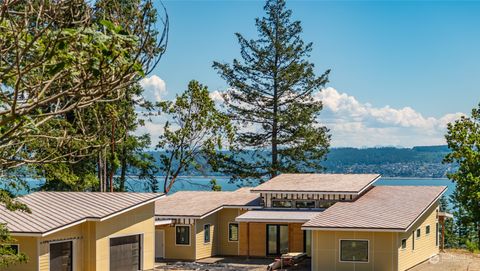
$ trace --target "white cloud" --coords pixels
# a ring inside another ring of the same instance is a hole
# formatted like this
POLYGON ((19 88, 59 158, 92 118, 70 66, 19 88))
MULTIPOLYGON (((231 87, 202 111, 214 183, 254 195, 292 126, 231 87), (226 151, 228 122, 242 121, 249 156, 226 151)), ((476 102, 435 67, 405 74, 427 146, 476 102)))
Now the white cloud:
POLYGON ((444 135, 447 123, 459 118, 464 113, 457 113, 447 114, 439 118, 431 117, 425 117, 420 113, 409 107, 400 108, 398 109, 387 106, 381 107, 375 107, 368 103, 361 103, 356 98, 345 93, 340 93, 335 89, 330 87, 316 94, 315 98, 323 102, 324 108, 320 117, 321 121, 331 130, 333 146, 354 146, 358 147, 365 146, 392 145, 403 146, 426 145, 445 144, 444 135))
POLYGON ((166 92, 167 92, 166 87, 166 82, 156 75, 152 75, 152 76, 144 78, 140 81, 140 85, 144 88, 143 97, 148 101, 152 102, 156 102, 161 101, 163 96, 165 96, 166 92))

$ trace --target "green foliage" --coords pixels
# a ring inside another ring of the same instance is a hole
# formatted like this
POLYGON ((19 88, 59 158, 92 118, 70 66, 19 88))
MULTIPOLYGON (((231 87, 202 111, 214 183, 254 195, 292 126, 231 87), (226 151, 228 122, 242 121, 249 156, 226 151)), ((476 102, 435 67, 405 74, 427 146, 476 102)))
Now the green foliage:
POLYGON ((212 192, 213 191, 221 191, 222 189, 221 185, 218 184, 216 179, 212 179, 210 182, 212 192))
POLYGON ((458 210, 456 218, 465 232, 461 235, 474 238, 467 241, 480 243, 480 146, 480 104, 478 108, 473 109, 470 117, 464 116, 452 123, 448 124, 446 138, 449 148, 451 152, 445 156, 444 163, 453 163, 458 165, 458 169, 455 173, 447 174, 449 178, 456 182, 456 190, 452 197, 453 202, 458 210), (473 236, 470 234, 473 230, 473 236))
POLYGON ((466 246, 467 250, 473 253, 480 253, 480 248, 478 243, 473 242, 469 240, 466 241, 466 246))
POLYGON ((25 262, 28 260, 27 256, 23 253, 18 253, 12 249, 8 244, 15 244, 15 239, 11 237, 5 224, 0 224, 0 269, 9 267, 11 265, 25 262))
POLYGON ((291 21, 292 11, 285 8, 285 0, 268 0, 264 7, 266 17, 256 19, 258 38, 252 41, 237 33, 236 35, 241 48, 242 60, 234 59, 232 64, 214 62, 213 66, 227 82, 231 88, 224 96, 228 111, 238 127, 235 142, 239 144, 237 152, 226 159, 225 171, 236 179, 256 178, 263 179, 272 177, 283 172, 300 172, 308 168, 312 171, 321 171, 320 162, 324 160, 329 144, 328 130, 319 123, 317 118, 322 108, 321 101, 314 99, 314 95, 326 84, 329 71, 318 77, 314 72, 314 64, 308 61, 312 47, 312 43, 304 43, 301 37, 302 28, 299 21, 291 21), (256 151, 249 157, 244 153, 246 149, 256 151), (270 149, 269 157, 265 157, 262 153, 270 149))
POLYGON ((216 171, 217 167, 218 159, 225 144, 230 145, 233 139, 233 129, 230 123, 228 116, 218 110, 210 97, 207 87, 202 85, 196 81, 190 81, 187 90, 176 98, 175 102, 169 101, 165 101, 161 102, 157 105, 161 113, 165 114, 171 119, 164 125, 164 133, 160 136, 157 148, 164 151, 160 153, 160 169, 165 173, 164 186, 164 192, 168 193, 179 175, 182 173, 187 173, 192 170, 203 172, 203 167, 204 161, 216 171))

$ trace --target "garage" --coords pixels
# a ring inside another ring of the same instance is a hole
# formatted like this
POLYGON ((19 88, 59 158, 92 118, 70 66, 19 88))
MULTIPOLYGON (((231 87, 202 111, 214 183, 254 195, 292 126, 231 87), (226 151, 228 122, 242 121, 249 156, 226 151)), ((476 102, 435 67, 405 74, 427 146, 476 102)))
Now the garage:
POLYGON ((142 269, 141 260, 141 247, 142 235, 131 235, 129 236, 125 236, 113 238, 110 239, 110 270, 121 271, 136 271, 142 269))

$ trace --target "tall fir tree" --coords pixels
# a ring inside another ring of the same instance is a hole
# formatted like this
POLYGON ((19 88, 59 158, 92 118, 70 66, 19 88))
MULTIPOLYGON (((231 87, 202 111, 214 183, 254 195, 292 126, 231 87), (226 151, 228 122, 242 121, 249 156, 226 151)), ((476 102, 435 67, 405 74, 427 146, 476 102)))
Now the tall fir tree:
POLYGON ((262 180, 273 177, 283 172, 316 172, 322 169, 321 164, 328 150, 330 138, 327 128, 319 123, 318 116, 322 108, 321 101, 314 99, 314 95, 324 87, 328 80, 329 69, 319 77, 315 75, 314 64, 308 61, 313 43, 305 43, 301 37, 302 29, 300 21, 292 21, 292 11, 287 9, 284 0, 268 0, 264 7, 266 17, 255 19, 259 38, 250 40, 237 32, 236 35, 241 48, 241 60, 234 59, 232 64, 214 62, 213 66, 231 88, 223 95, 228 112, 237 125, 237 152, 227 156, 224 170, 236 179, 254 178, 262 180))

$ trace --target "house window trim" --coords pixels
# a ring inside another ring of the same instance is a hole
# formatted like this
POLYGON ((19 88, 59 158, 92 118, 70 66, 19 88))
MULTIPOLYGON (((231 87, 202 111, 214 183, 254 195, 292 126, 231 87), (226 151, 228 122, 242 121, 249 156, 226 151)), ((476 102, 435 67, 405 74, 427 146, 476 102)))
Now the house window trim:
POLYGON ((407 248, 407 246, 408 238, 404 238, 402 239, 401 240, 401 250, 406 250, 407 248), (405 240, 405 247, 403 247, 403 243, 405 240))
POLYGON ((430 224, 426 224, 428 225, 425 225, 425 236, 429 236, 431 232, 431 228, 430 224), (427 233, 427 229, 428 227, 428 231, 427 233))
POLYGON ((339 239, 339 262, 342 263, 362 264, 366 264, 370 263, 370 240, 366 239, 339 239), (367 261, 346 261, 342 260, 341 255, 342 250, 341 246, 341 242, 344 241, 367 241, 367 261))
POLYGON ((228 242, 237 243, 239 242, 239 236, 240 226, 238 222, 229 222, 228 225, 227 234, 227 238, 228 242), (230 237, 230 225, 233 224, 237 225, 237 240, 231 240, 230 237))
MULTIPOLYGON (((140 237, 140 247, 141 245, 140 252, 140 263, 141 269, 139 270, 143 270, 144 266, 144 232, 136 232, 132 233, 129 233, 114 235, 108 237, 108 242, 110 247, 110 239, 112 239, 124 237, 139 235, 140 237)), ((109 246, 108 253, 108 270, 112 270, 110 268, 110 248, 109 246)))
POLYGON ((211 242, 211 224, 209 223, 207 223, 203 225, 203 230, 204 234, 203 243, 206 244, 210 244, 211 242), (207 242, 205 239, 206 235, 205 234, 206 232, 205 227, 208 226, 208 233, 209 231, 208 237, 209 237, 207 242))
POLYGON ((184 247, 188 247, 192 245, 192 235, 191 237, 192 231, 192 225, 190 224, 176 224, 175 227, 175 246, 184 247), (177 236, 176 238, 177 232, 177 227, 188 227, 189 229, 189 243, 187 244, 177 244, 177 236))
POLYGON ((68 239, 55 241, 52 241, 48 242, 48 249, 49 257, 48 255, 49 270, 51 271, 55 271, 50 269, 50 245, 53 244, 59 243, 70 242, 72 243, 72 250, 71 248, 72 254, 71 260, 72 262, 72 271, 76 271, 75 261, 76 259, 75 255, 76 251, 76 241, 74 238, 72 238, 68 239))

